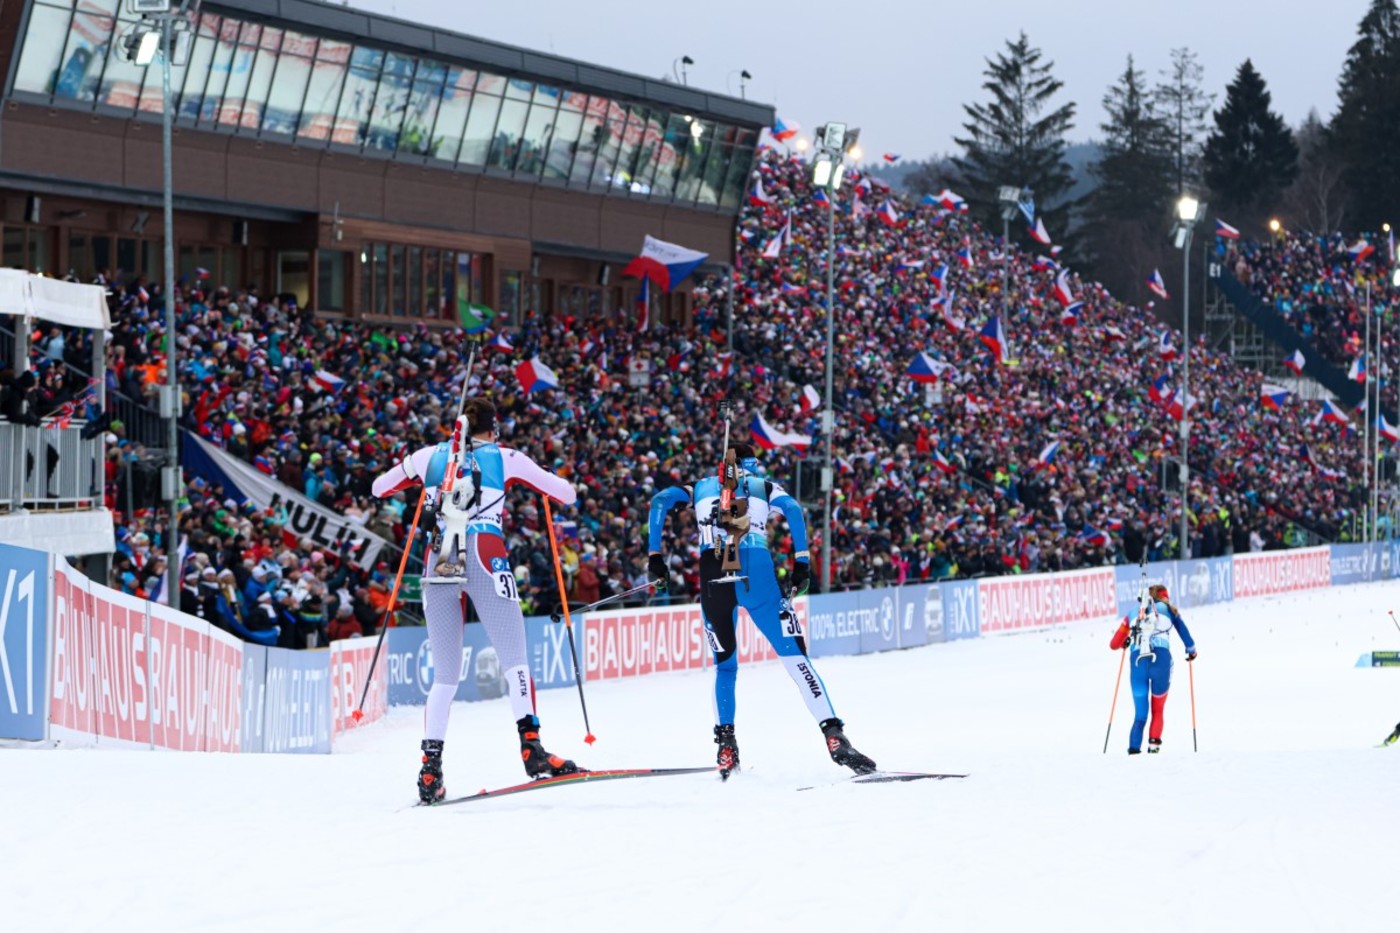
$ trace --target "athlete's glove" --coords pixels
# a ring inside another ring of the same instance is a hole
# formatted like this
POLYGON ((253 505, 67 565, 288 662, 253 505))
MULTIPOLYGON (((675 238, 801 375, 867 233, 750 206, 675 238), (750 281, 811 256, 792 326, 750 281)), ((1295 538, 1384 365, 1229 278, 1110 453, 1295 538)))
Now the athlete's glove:
POLYGON ((658 593, 666 593, 669 588, 669 573, 664 556, 658 553, 652 553, 648 559, 648 573, 658 593))
POLYGON ((790 575, 791 583, 791 596, 796 597, 808 594, 810 583, 810 564, 805 561, 796 562, 790 575))
POLYGON ((1186 659, 1188 662, 1193 661, 1197 658, 1199 652, 1192 650, 1187 654, 1186 659))

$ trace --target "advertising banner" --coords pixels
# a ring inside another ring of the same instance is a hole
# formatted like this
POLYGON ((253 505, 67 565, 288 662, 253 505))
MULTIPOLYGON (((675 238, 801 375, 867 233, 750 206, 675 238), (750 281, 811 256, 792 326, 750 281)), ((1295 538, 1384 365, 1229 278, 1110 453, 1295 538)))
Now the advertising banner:
POLYGON ((1381 579, 1382 575, 1382 553, 1388 553, 1388 548, 1382 545, 1357 544, 1330 545, 1330 581, 1332 585, 1338 585, 1358 583, 1381 579))
POLYGON ((852 611, 857 604, 848 593, 826 593, 807 597, 807 622, 806 627, 809 655, 814 658, 829 656, 859 654, 861 649, 861 630, 858 615, 852 611))
POLYGON ((899 648, 908 648, 943 641, 942 592, 938 584, 909 584, 897 589, 898 643, 899 648))
POLYGON ((46 702, 48 681, 49 607, 49 556, 43 553, 0 544, 0 682, 0 739, 44 740, 47 736, 46 702))
POLYGON ((271 753, 330 753, 332 749, 332 678, 329 652, 316 650, 293 650, 269 647, 255 649, 264 653, 265 677, 255 695, 247 700, 246 708, 260 709, 260 751, 271 753))
POLYGON ((1237 599, 1330 586, 1332 578, 1331 558, 1328 546, 1284 551, 1270 551, 1233 556, 1233 597, 1237 599))
POLYGON ((939 584, 942 597, 943 641, 950 641, 981 637, 981 600, 978 581, 954 581, 939 584))
POLYGON ((50 724, 81 733, 175 750, 238 752, 240 746, 242 642, 200 620, 93 583, 56 557, 53 578, 53 673, 50 688, 50 724))
POLYGON ((980 630, 982 634, 1038 629, 1057 624, 1115 616, 1118 605, 1115 590, 1115 573, 1112 567, 1061 573, 988 578, 978 580, 980 630))
MULTIPOLYGON (((400 627, 390 629, 386 635, 385 664, 387 688, 388 705, 423 705, 433 682, 436 669, 425 627, 400 627)), ((507 689, 503 670, 496 652, 481 624, 467 624, 463 630, 464 649, 458 676, 456 700, 469 701, 498 698, 506 695, 507 689)), ((526 620, 527 644, 531 632, 541 626, 537 620, 526 620)), ((567 643, 562 650, 567 653, 567 643)))
POLYGON ((376 639, 354 638, 333 642, 330 647, 332 735, 337 736, 351 729, 369 724, 382 718, 387 708, 386 664, 382 651, 375 663, 376 639), (367 682, 370 686, 363 705, 363 717, 358 721, 353 718, 367 682), (371 663, 375 664, 373 677, 370 676, 371 663))
POLYGON ((246 642, 243 645, 241 707, 242 720, 241 735, 241 751, 247 753, 260 753, 265 751, 266 684, 268 647, 246 642))
POLYGON ((226 493, 239 503, 250 500, 260 509, 285 508, 290 516, 282 531, 289 544, 308 537, 318 546, 338 555, 346 544, 348 560, 361 569, 372 568, 386 542, 346 516, 316 503, 245 462, 191 434, 184 434, 181 455, 186 468, 203 479, 222 485, 226 493))

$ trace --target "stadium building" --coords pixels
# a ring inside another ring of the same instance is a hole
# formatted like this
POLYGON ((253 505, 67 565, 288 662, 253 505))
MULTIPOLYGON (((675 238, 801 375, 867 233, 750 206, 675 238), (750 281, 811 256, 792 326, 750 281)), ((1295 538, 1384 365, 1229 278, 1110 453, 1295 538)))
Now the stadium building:
MULTIPOLYGON (((293 295, 320 314, 379 322, 453 322, 457 298, 488 304, 511 322, 527 309, 561 313, 621 307, 637 286, 616 274, 649 234, 709 253, 716 265, 733 255, 734 226, 760 134, 775 116, 770 107, 645 77, 310 0, 234 0, 204 3, 194 17, 187 62, 172 70, 176 276, 293 295)), ((136 21, 124 0, 0 0, 0 72, 5 82, 0 114, 0 265, 80 277, 161 277, 161 62, 141 68, 120 52, 136 21)), ((687 294, 665 296, 662 317, 687 315, 687 294)))

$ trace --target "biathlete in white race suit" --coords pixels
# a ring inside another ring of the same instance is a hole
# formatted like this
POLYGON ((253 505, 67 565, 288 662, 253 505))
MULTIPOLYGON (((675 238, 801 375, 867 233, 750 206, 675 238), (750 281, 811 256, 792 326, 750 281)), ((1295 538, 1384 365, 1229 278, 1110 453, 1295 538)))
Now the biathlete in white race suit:
POLYGON ((540 467, 522 452, 497 445, 495 406, 483 398, 468 399, 463 411, 471 436, 462 440, 458 463, 452 464, 451 442, 419 448, 373 482, 373 494, 382 499, 418 484, 426 485, 430 498, 436 496, 449 468, 457 469, 453 490, 436 503, 441 544, 428 555, 429 571, 423 582, 425 611, 433 664, 433 682, 426 702, 422 762, 418 783, 420 801, 429 804, 443 799, 442 753, 452 702, 458 688, 463 653, 466 600, 470 599, 501 661, 520 738, 522 759, 528 775, 534 779, 579 771, 575 762, 548 753, 541 745, 533 681, 528 664, 523 616, 503 537, 501 525, 507 487, 518 482, 567 506, 577 499, 572 484, 540 467))

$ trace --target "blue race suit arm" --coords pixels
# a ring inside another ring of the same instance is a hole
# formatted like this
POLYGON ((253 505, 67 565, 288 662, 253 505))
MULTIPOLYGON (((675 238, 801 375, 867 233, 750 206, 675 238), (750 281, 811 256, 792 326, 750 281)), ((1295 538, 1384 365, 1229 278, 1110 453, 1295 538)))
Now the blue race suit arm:
POLYGON ((781 487, 774 485, 771 491, 770 505, 779 508, 783 513, 792 537, 797 562, 809 562, 809 553, 805 518, 800 504, 781 487))
POLYGON ((1194 654, 1196 651, 1195 643, 1181 615, 1172 608, 1170 612, 1171 621, 1178 634, 1181 638, 1187 654, 1194 654))
POLYGON ((661 549, 661 538, 666 515, 675 507, 689 503, 690 495, 685 487, 670 487, 655 494, 651 501, 648 534, 648 553, 658 553, 661 549))

